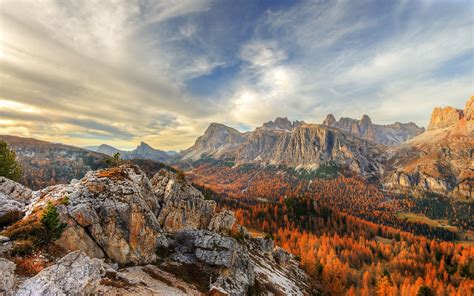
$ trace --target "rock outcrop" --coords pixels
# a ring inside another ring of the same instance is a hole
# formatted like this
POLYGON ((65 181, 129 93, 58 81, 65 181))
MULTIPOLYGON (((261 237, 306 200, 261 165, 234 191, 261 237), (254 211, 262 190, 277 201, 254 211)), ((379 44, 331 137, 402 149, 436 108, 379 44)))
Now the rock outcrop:
POLYGON ((22 203, 27 203, 31 200, 32 196, 32 191, 28 188, 18 183, 8 179, 4 177, 0 177, 0 193, 2 193, 10 198, 22 203))
POLYGON ((35 276, 24 281, 19 288, 15 295, 22 296, 45 295, 90 295, 94 294, 96 288, 99 284, 101 279, 108 270, 112 270, 109 265, 104 264, 102 260, 89 258, 82 251, 77 251, 68 254, 57 262, 56 264, 45 269, 35 276))
POLYGON ((435 108, 432 114, 429 126, 428 125, 428 130, 432 130, 450 127, 458 122, 464 115, 463 111, 452 107, 446 107, 442 108, 435 108))
POLYGON ((468 101, 465 106, 464 113, 464 115, 467 121, 473 121, 474 119, 474 96, 472 96, 468 101))
MULTIPOLYGON (((13 229, 28 228, 28 223, 36 223, 47 205, 53 204, 61 221, 65 226, 59 238, 53 242, 70 254, 23 283, 18 291, 18 295, 32 295, 36 292, 43 295, 80 295, 97 293, 107 295, 126 291, 143 294, 167 295, 171 291, 181 290, 189 294, 198 294, 194 287, 179 288, 160 274, 162 269, 144 267, 152 263, 164 268, 168 267, 167 271, 197 269, 202 280, 197 284, 200 292, 206 292, 211 288, 224 291, 230 295, 242 295, 262 281, 262 287, 273 285, 272 291, 302 295, 309 290, 305 274, 290 255, 273 255, 273 242, 252 239, 243 227, 236 225, 233 213, 225 210, 216 213, 214 201, 208 200, 182 176, 167 170, 160 171, 151 180, 136 166, 125 165, 117 168, 89 172, 80 180, 74 180, 70 184, 52 186, 33 193, 34 198, 26 207, 24 218, 6 229, 6 233, 14 233, 13 242, 22 237, 13 229), (117 272, 99 258, 115 264, 137 267, 134 277, 124 270, 117 272), (146 283, 138 280, 138 274, 147 273, 157 281, 146 283), (282 262, 281 257, 288 258, 282 262), (276 273, 278 277, 272 278, 276 273)), ((183 274, 175 273, 178 279, 183 274)), ((5 244, 10 242, 5 237, 5 244)))
POLYGON ((74 181, 69 185, 60 185, 46 188, 40 192, 40 197, 29 206, 30 211, 36 208, 43 206, 49 201, 56 202, 63 221, 67 222, 67 226, 58 242, 63 247, 70 250, 82 250, 92 257, 103 257, 104 255, 121 264, 135 264, 152 262, 156 258, 155 251, 158 246, 166 246, 167 242, 156 217, 160 211, 160 206, 153 192, 150 182, 143 172, 136 166, 125 166, 123 167, 87 173, 85 177, 79 181, 74 181), (67 202, 61 201, 67 197, 67 202))
POLYGON ((0 256, 8 256, 12 249, 12 244, 9 238, 4 236, 1 236, 0 234, 0 256))
POLYGON ((180 181, 175 173, 161 169, 151 180, 153 190, 158 202, 162 207, 157 217, 160 224, 166 232, 174 232, 185 229, 207 229, 208 226, 214 214, 216 205, 214 201, 204 199, 201 193, 195 188, 183 180, 180 181))
MULTIPOLYGON (((90 258, 80 251, 76 251, 66 255, 55 264, 43 270, 35 276, 23 282, 15 295, 104 295, 147 295, 151 296, 186 295, 202 295, 197 289, 175 276, 160 269, 153 265, 135 266, 116 270, 101 260, 90 258)), ((5 265, 4 259, 0 259, 0 274, 9 288, 7 295, 12 295, 13 274, 14 264, 10 262, 5 265)))
POLYGON ((289 121, 287 117, 277 117, 274 121, 270 121, 263 124, 259 129, 265 129, 269 130, 286 132, 290 132, 295 128, 300 126, 304 124, 304 122, 300 121, 292 121, 294 122, 289 121))
POLYGON ((172 244, 173 248, 172 258, 176 261, 185 264, 204 264, 214 270, 215 276, 212 280, 211 286, 220 287, 231 295, 242 295, 251 287, 257 287, 262 290, 267 290, 269 286, 273 292, 277 291, 283 295, 302 295, 310 289, 307 283, 308 277, 299 267, 294 257, 280 248, 274 246, 272 241, 267 239, 254 239, 245 234, 244 243, 239 243, 236 239, 213 232, 202 230, 189 230, 178 233, 175 240, 172 244))
POLYGON ((424 132, 424 128, 420 128, 414 123, 401 123, 397 122, 392 124, 384 125, 373 124, 369 116, 365 115, 359 120, 341 117, 338 122, 331 113, 323 120, 323 125, 324 125, 338 128, 351 133, 362 138, 386 145, 395 145, 406 141, 424 132))
POLYGON ((24 214, 25 206, 29 203, 32 198, 32 191, 20 184, 6 178, 0 176, 0 227, 10 224, 22 218, 24 214))

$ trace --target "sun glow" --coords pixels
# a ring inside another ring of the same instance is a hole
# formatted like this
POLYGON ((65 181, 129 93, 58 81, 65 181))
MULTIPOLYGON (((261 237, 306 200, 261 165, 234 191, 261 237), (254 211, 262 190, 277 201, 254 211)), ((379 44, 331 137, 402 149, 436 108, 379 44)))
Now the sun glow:
POLYGON ((9 100, 4 100, 0 99, 0 110, 2 109, 6 109, 13 110, 26 113, 38 113, 41 111, 40 110, 30 105, 17 102, 9 100))

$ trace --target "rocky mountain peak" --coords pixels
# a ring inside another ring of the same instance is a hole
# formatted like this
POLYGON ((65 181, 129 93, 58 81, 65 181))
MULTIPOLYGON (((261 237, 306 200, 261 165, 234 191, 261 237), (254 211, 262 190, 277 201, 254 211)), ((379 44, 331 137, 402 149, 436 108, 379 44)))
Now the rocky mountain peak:
POLYGON ((269 130, 286 131, 291 131, 295 128, 302 125, 304 123, 299 121, 295 121, 293 122, 289 121, 287 117, 278 117, 273 121, 269 121, 263 124, 261 128, 269 130))
POLYGON ((181 153, 183 159, 199 159, 203 155, 211 155, 222 152, 225 148, 229 148, 234 147, 240 144, 245 141, 245 135, 241 133, 235 129, 222 124, 216 123, 211 123, 202 136, 198 137, 194 145, 181 153))
POLYGON ((387 145, 394 145, 408 140, 424 132, 424 128, 419 127, 413 123, 397 123, 385 125, 374 124, 368 115, 363 115, 360 120, 349 118, 341 117, 337 122, 332 114, 328 114, 322 124, 325 125, 335 127, 348 132, 357 136, 363 138, 387 145))
POLYGON ((142 141, 137 147, 137 149, 143 149, 154 150, 150 145, 142 141))
POLYGON ((166 161, 171 157, 166 152, 152 147, 148 144, 142 141, 134 150, 130 151, 121 150, 116 148, 109 145, 103 144, 98 147, 96 151, 100 153, 106 154, 111 156, 119 152, 122 159, 145 159, 162 162, 166 161))
POLYGON ((361 126, 365 127, 363 128, 368 128, 371 124, 372 126, 372 122, 369 116, 364 114, 361 119, 360 122, 361 126))
POLYGON ((428 128, 428 130, 432 130, 444 128, 449 127, 455 124, 462 118, 463 118, 464 114, 463 110, 457 109, 453 107, 449 106, 442 108, 438 107, 433 110, 428 128))
POLYGON ((336 121, 336 120, 333 114, 328 114, 322 124, 328 126, 332 126, 336 121))
POLYGON ((219 123, 212 122, 208 127, 205 132, 205 134, 217 131, 224 130, 233 129, 223 124, 219 123))

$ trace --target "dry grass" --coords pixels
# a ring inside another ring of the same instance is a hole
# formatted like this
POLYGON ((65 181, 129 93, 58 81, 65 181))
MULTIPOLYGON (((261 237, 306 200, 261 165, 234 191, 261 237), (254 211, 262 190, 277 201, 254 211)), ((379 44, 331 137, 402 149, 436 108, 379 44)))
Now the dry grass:
POLYGON ((422 215, 410 212, 400 212, 396 214, 399 218, 404 219, 411 222, 417 222, 426 224, 432 227, 441 227, 453 232, 457 233, 459 230, 457 227, 449 225, 447 220, 438 219, 440 220, 438 220, 429 218, 424 215, 422 215))
POLYGON ((391 244, 392 240, 379 236, 375 236, 375 240, 378 242, 385 244, 391 244))
POLYGON ((33 277, 45 268, 51 265, 51 263, 47 261, 39 259, 38 257, 34 256, 30 256, 26 257, 13 257, 12 260, 16 265, 15 273, 20 276, 33 277))
POLYGON ((254 229, 247 228, 247 230, 252 237, 255 238, 261 238, 265 237, 265 233, 259 231, 254 229))
POLYGON ((108 178, 112 180, 122 180, 126 179, 126 175, 123 169, 119 167, 113 167, 115 168, 111 168, 104 170, 102 170, 97 173, 97 177, 104 178, 108 178))

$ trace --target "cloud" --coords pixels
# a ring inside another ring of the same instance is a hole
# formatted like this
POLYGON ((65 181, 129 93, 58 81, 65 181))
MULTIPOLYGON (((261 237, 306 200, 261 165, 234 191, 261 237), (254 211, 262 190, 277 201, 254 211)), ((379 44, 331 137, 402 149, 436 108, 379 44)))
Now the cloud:
POLYGON ((462 107, 464 101, 473 94, 472 81, 474 76, 472 28, 474 21, 469 1, 387 1, 301 1, 289 3, 268 2, 264 7, 252 1, 231 4, 208 0, 115 0, 76 1, 68 0, 1 0, 0 23, 0 132, 32 136, 51 141, 82 145, 93 145, 105 142, 124 148, 133 146, 142 140, 162 149, 182 149, 192 144, 211 122, 221 122, 237 127, 254 127, 277 116, 287 116, 291 119, 319 123, 327 113, 358 118, 365 113, 371 115, 374 122, 413 121, 424 125, 434 105, 453 105, 462 107), (196 93, 188 86, 192 80, 196 93), (205 95, 196 92, 205 89, 205 95))
POLYGON ((419 3, 394 2, 379 6, 371 1, 338 1, 324 2, 305 1, 286 10, 268 11, 260 22, 252 39, 242 46, 241 60, 250 64, 242 71, 242 76, 234 91, 236 120, 245 123, 267 120, 279 115, 287 115, 291 118, 315 122, 320 122, 328 112, 357 118, 368 112, 376 122, 383 123, 406 120, 425 125, 435 102, 456 105, 466 100, 472 93, 473 71, 461 68, 446 76, 444 66, 454 59, 465 58, 471 52, 471 67, 473 50, 472 33, 473 18, 466 6, 467 2, 448 3, 430 2, 423 5, 419 3), (408 102, 420 102, 416 113, 408 102), (424 103, 429 97, 431 103, 424 103))

